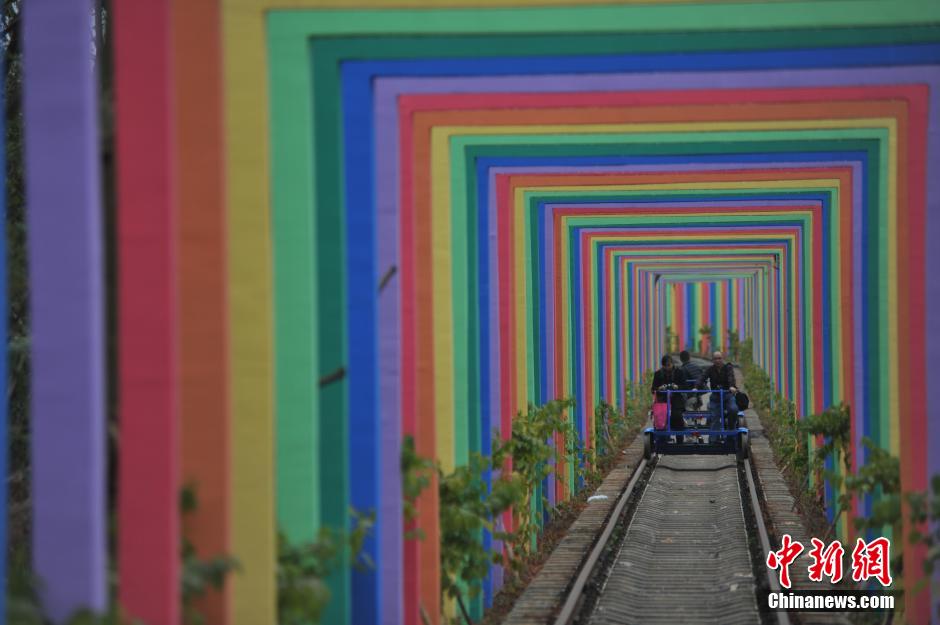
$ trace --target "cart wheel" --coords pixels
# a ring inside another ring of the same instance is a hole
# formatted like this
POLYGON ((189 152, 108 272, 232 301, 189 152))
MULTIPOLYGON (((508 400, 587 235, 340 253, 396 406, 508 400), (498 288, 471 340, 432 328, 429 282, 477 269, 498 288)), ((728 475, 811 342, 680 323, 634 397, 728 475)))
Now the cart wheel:
POLYGON ((650 460, 652 456, 652 433, 647 433, 644 438, 644 457, 646 460, 650 460))
POLYGON ((738 434, 738 438, 737 453, 736 452, 737 461, 742 463, 749 458, 749 434, 746 432, 738 434))

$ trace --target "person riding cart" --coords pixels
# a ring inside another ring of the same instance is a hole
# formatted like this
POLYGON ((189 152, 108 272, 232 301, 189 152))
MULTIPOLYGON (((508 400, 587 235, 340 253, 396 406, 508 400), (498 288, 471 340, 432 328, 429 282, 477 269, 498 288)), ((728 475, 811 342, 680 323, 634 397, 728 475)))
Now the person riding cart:
POLYGON ((738 408, 735 401, 737 390, 733 365, 724 361, 723 355, 719 350, 713 353, 712 360, 713 364, 705 371, 696 386, 700 389, 705 389, 706 382, 711 392, 709 402, 709 409, 712 414, 709 425, 709 429, 718 429, 722 415, 722 396, 724 405, 723 410, 725 418, 725 427, 730 429, 737 428, 737 416, 738 408), (715 392, 720 390, 724 393, 715 392))
MULTIPOLYGON (((686 350, 682 350, 679 355, 681 363, 681 370, 685 373, 687 381, 683 389, 688 390, 695 389, 698 381, 702 378, 703 370, 700 366, 691 360, 691 354, 686 350)), ((686 401, 686 408, 690 410, 699 410, 701 406, 703 393, 699 394, 688 394, 686 401)))
MULTIPOLYGON (((673 360, 670 356, 664 355, 661 359, 662 368, 655 372, 652 383, 651 391, 655 396, 655 403, 665 403, 669 401, 671 408, 669 421, 671 430, 685 430, 683 415, 685 407, 685 398, 680 394, 671 394, 671 398, 667 400, 667 390, 676 390, 685 388, 687 384, 686 374, 682 369, 675 367, 673 360)), ((676 435, 677 444, 683 442, 683 436, 676 435)))
POLYGON ((749 433, 744 419, 737 414, 735 395, 737 391, 733 368, 725 364, 721 352, 716 352, 712 364, 690 390, 686 385, 685 372, 675 366, 670 356, 662 356, 662 367, 655 372, 650 390, 654 400, 650 412, 651 423, 644 430, 644 458, 649 460, 658 455, 691 454, 735 454, 738 464, 746 461, 749 455, 749 433), (686 398, 703 392, 710 394, 710 411, 686 410, 686 398), (682 440, 690 437, 697 440, 686 443, 682 440), (703 427, 702 421, 709 423, 707 427, 703 427), (702 439, 707 436, 708 443, 702 439))

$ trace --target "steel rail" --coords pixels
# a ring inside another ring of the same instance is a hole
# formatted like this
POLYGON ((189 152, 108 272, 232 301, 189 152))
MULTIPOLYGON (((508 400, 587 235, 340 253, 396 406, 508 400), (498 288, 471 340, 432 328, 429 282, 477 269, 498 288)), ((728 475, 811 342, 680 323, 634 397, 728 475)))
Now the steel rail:
MULTIPOLYGON (((570 625, 575 615, 585 587, 608 543, 612 534, 622 515, 624 509, 647 465, 645 458, 635 469, 630 481, 618 500, 617 504, 608 520, 602 533, 590 554, 580 568, 579 573, 569 591, 566 599, 554 622, 554 625, 570 625)), ((770 541, 759 500, 751 466, 751 457, 744 462, 745 475, 759 539, 763 553, 769 553, 771 549, 770 541)), ((779 583, 770 570, 765 570, 771 592, 782 592, 779 583)), ((779 625, 792 625, 786 612, 778 610, 774 612, 779 625)))
POLYGON ((622 493, 599 539, 587 559, 582 565, 578 575, 568 594, 567 598, 554 622, 557 625, 569 625, 574 615, 585 586, 596 566, 611 536, 636 485, 647 466, 647 460, 643 459, 636 467, 629 483, 622 493))
MULTIPOLYGON (((757 526, 758 534, 761 543, 762 553, 769 553, 771 549, 768 533, 763 519, 763 515, 757 495, 757 491, 751 468, 751 462, 749 457, 745 463, 745 470, 753 511, 757 526)), ((769 568, 765 567, 767 577, 771 592, 777 593, 781 592, 781 588, 776 577, 769 568)), ((790 625, 790 621, 786 611, 781 610, 777 610, 775 614, 780 625, 790 625)))

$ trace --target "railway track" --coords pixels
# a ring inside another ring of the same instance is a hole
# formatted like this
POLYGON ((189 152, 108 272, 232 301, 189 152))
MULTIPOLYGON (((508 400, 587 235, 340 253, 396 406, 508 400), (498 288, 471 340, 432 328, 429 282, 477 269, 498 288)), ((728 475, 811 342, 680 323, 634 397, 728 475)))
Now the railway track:
POLYGON ((760 565, 760 553, 766 553, 770 544, 759 508, 758 497, 749 462, 738 464, 732 455, 688 455, 684 456, 659 456, 641 463, 621 495, 599 539, 579 571, 554 622, 558 625, 713 623, 717 624, 772 623, 790 624, 785 613, 761 613, 757 592, 760 585, 777 592, 776 578, 760 565))

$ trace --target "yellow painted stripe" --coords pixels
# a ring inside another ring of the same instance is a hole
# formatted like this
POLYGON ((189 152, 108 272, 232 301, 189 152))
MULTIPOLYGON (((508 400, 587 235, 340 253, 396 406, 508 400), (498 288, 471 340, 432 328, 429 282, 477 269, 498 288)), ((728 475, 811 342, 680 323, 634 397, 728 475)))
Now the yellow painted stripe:
POLYGON ((268 195, 268 135, 266 90, 258 87, 266 83, 265 55, 256 53, 263 45, 261 23, 254 14, 241 10, 225 10, 223 20, 225 103, 226 177, 228 209, 228 244, 231 366, 232 462, 232 553, 240 560, 242 572, 232 577, 233 625, 253 625, 276 622, 276 553, 274 507, 273 379, 271 258, 268 195))

